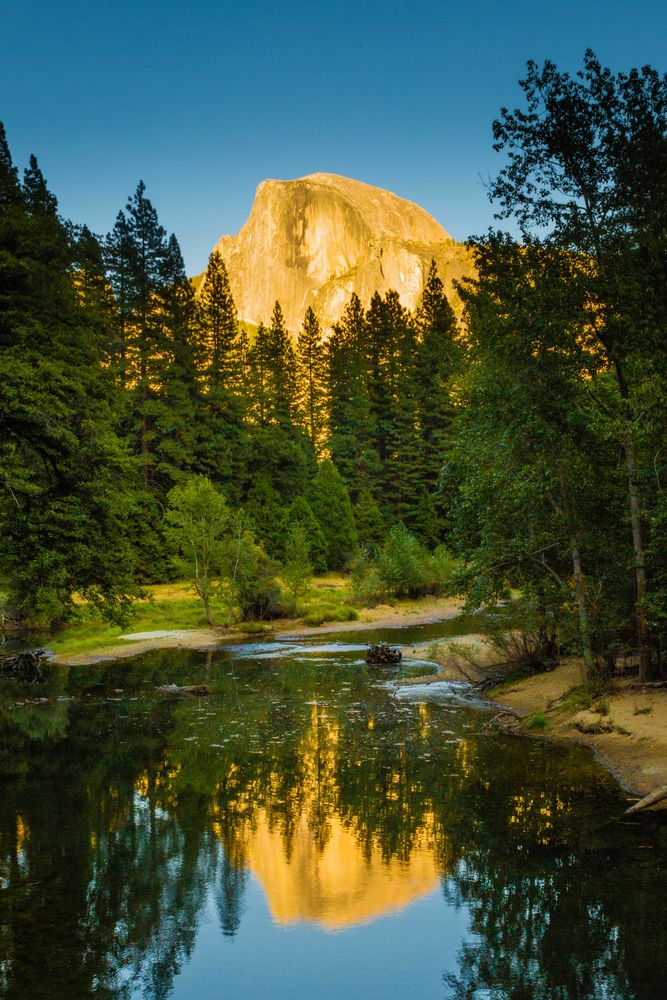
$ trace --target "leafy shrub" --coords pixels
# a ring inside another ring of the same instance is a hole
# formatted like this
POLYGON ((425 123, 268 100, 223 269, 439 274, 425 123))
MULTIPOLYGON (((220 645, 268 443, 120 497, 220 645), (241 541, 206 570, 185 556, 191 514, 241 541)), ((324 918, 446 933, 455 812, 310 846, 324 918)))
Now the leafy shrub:
POLYGON ((400 523, 390 530, 384 544, 374 559, 368 551, 359 553, 350 565, 353 590, 356 602, 368 606, 387 596, 404 596, 413 597, 443 593, 451 578, 455 568, 455 560, 443 545, 438 546, 432 553, 400 523))
POLYGON ((243 560, 239 562, 236 581, 236 599, 243 619, 271 620, 281 616, 283 612, 280 588, 276 578, 279 567, 275 561, 269 558, 261 546, 251 542, 246 545, 243 560))

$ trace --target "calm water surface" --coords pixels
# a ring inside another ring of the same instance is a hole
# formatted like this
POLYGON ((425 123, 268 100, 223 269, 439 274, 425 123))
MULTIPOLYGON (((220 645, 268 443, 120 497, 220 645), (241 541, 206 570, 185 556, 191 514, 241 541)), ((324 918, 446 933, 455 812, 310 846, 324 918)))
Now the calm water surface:
POLYGON ((464 689, 443 685, 397 692, 388 677, 370 673, 362 660, 365 635, 332 640, 248 644, 207 654, 166 651, 107 666, 50 669, 45 685, 26 689, 5 681, 0 688, 0 995, 15 998, 156 997, 284 1000, 430 998, 541 1000, 640 1000, 667 996, 667 826, 655 815, 619 823, 626 802, 612 779, 583 750, 503 737, 488 731, 489 712, 464 689), (213 696, 183 701, 159 695, 158 684, 208 682, 213 696))

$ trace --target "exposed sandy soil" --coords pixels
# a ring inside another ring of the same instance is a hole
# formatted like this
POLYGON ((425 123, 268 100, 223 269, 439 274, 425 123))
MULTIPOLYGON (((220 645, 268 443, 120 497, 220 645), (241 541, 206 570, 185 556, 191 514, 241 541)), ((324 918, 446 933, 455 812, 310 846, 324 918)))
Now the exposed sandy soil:
POLYGON ((478 683, 497 673, 502 676, 506 668, 498 660, 498 654, 486 636, 479 634, 469 634, 422 643, 412 646, 402 646, 403 655, 437 664, 439 668, 438 673, 402 679, 399 683, 404 685, 430 683, 444 680, 463 681, 478 683))
POLYGON ((460 611, 461 603, 453 599, 429 597, 408 602, 389 605, 380 605, 362 610, 358 621, 324 623, 320 626, 308 626, 296 624, 292 627, 286 627, 285 623, 276 623, 276 639, 293 638, 304 638, 311 635, 370 630, 380 628, 395 628, 433 623, 455 617, 460 611))
POLYGON ((553 672, 532 676, 504 687, 493 696, 495 701, 514 710, 524 717, 543 711, 549 719, 548 737, 571 740, 592 747, 600 760, 617 778, 626 790, 646 795, 667 783, 667 689, 641 688, 631 679, 617 681, 612 694, 605 696, 585 709, 562 703, 572 688, 582 684, 582 668, 580 662, 565 662, 553 672))
POLYGON ((155 633, 140 633, 146 637, 139 640, 128 640, 125 644, 99 648, 93 651, 77 654, 56 655, 52 658, 52 662, 75 666, 85 666, 105 661, 132 657, 155 649, 168 648, 209 649, 231 641, 238 641, 244 637, 237 632, 232 632, 221 627, 208 629, 159 631, 155 633))

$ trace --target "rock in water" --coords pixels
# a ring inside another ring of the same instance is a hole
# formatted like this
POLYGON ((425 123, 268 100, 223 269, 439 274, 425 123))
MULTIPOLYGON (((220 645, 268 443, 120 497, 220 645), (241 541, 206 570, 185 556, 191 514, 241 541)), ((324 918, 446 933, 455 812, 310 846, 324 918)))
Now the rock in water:
POLYGON ((281 304, 288 329, 294 334, 299 331, 306 308, 312 305, 325 332, 341 315, 353 291, 366 308, 374 291, 397 290, 403 305, 412 310, 418 305, 431 259, 435 259, 448 296, 452 297, 454 280, 472 273, 471 257, 464 246, 455 242, 435 219, 417 205, 385 190, 334 174, 317 173, 292 181, 266 180, 259 185, 249 219, 236 236, 222 236, 216 247, 226 264, 239 318, 254 324, 269 322, 276 298, 281 304))

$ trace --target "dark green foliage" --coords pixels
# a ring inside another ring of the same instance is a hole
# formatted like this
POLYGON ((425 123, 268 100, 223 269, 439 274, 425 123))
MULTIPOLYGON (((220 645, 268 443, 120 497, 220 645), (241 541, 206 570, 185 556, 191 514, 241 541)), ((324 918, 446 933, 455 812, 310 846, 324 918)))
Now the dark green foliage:
POLYGON ((208 366, 207 381, 209 386, 218 385, 225 387, 228 391, 239 390, 242 384, 243 358, 243 340, 240 333, 235 304, 232 296, 226 267, 218 251, 214 251, 210 256, 200 294, 201 318, 206 340, 208 366))
POLYGON ((133 504, 133 474, 126 454, 115 432, 115 394, 111 377, 99 364, 103 351, 105 313, 78 266, 81 251, 58 216, 56 199, 50 194, 34 157, 19 187, 2 131, 0 137, 0 265, 3 291, 0 303, 0 574, 14 610, 27 625, 45 628, 72 614, 74 593, 83 594, 112 620, 125 620, 130 596, 137 590, 133 581, 133 554, 128 544, 124 522, 133 504))
POLYGON ((327 345, 327 370, 326 374, 329 416, 329 428, 328 443, 333 461, 355 497, 361 488, 375 481, 377 475, 378 457, 372 446, 372 431, 371 410, 367 384, 366 347, 366 324, 364 311, 357 296, 353 294, 340 322, 335 325, 327 345))
POLYGON ((331 569, 342 569, 352 557, 357 545, 357 535, 352 508, 348 492, 344 482, 331 460, 324 460, 319 465, 315 476, 308 490, 308 500, 315 516, 321 526, 327 545, 327 566, 331 569))
POLYGON ((249 490, 244 505, 244 509, 252 525, 254 533, 261 543, 270 554, 282 553, 284 542, 283 531, 285 514, 280 495, 274 487, 270 478, 263 474, 257 476, 249 490))
POLYGON ((428 544, 442 538, 445 503, 446 499, 437 488, 454 412, 452 385, 455 375, 461 368, 464 353, 457 339, 457 325, 453 311, 446 297, 434 262, 432 260, 416 319, 418 334, 415 377, 422 451, 421 459, 422 485, 418 501, 418 509, 413 519, 414 529, 428 544))
POLYGON ((452 416, 451 381, 460 353, 455 346, 455 322, 433 264, 427 280, 423 304, 416 320, 401 305, 397 294, 391 290, 383 297, 376 293, 366 314, 354 295, 340 323, 335 326, 328 346, 327 371, 331 456, 349 487, 352 497, 358 499, 364 489, 371 491, 386 522, 401 520, 431 544, 443 538, 443 502, 437 500, 436 487, 452 416))
POLYGON ((373 296, 367 316, 367 338, 368 388, 371 410, 372 446, 378 458, 378 467, 375 479, 375 491, 382 499, 386 513, 394 520, 403 520, 410 525, 414 516, 419 487, 422 477, 420 444, 417 420, 416 351, 416 333, 412 319, 402 306, 396 292, 389 291, 383 300, 377 293, 373 296))
POLYGON ((242 498, 243 481, 248 455, 248 437, 246 427, 247 401, 245 379, 247 346, 246 337, 239 324, 224 262, 217 251, 210 257, 201 292, 199 317, 202 345, 199 380, 202 391, 198 414, 199 434, 197 460, 199 467, 224 485, 226 494, 231 501, 238 504, 242 498))
POLYGON ((656 447, 653 401, 657 383, 664 371, 667 261, 667 199, 665 143, 667 128, 667 78, 648 67, 617 75, 602 66, 589 49, 581 71, 573 78, 548 61, 541 67, 530 61, 522 85, 526 105, 512 112, 504 108, 494 126, 496 148, 505 152, 507 161, 490 190, 500 207, 499 217, 514 217, 525 237, 571 256, 573 281, 580 294, 579 315, 589 356, 586 376, 605 382, 594 394, 607 435, 614 436, 624 457, 636 596, 634 611, 641 677, 647 680, 655 670, 657 653, 649 609, 666 600, 667 595, 658 596, 649 577, 646 544, 652 490, 648 464, 656 452, 645 447, 651 437, 656 447))
POLYGON ((354 591, 358 601, 371 603, 385 596, 407 596, 414 597, 442 593, 450 582, 456 565, 452 557, 442 545, 429 554, 425 546, 400 523, 388 532, 386 540, 374 557, 367 550, 357 555, 351 566, 354 591))
POLYGON ((307 592, 313 572, 313 567, 310 560, 309 546, 305 531, 300 525, 292 523, 288 529, 285 545, 285 557, 281 576, 283 580, 289 601, 289 607, 291 614, 296 612, 299 599, 307 592))
POLYGON ((325 572, 327 568, 327 543, 321 527, 315 516, 309 502, 302 496, 298 496, 289 507, 286 514, 283 532, 285 537, 291 526, 297 525, 304 531, 309 551, 309 557, 315 573, 325 572))
POLYGON ((363 547, 379 545, 385 537, 386 531, 386 525, 378 504, 367 487, 362 487, 353 510, 359 544, 363 547))
POLYGON ((250 541, 244 547, 238 564, 235 584, 237 601, 240 613, 243 619, 271 620, 281 616, 282 610, 280 588, 276 578, 280 568, 279 564, 268 557, 262 547, 250 541))
POLYGON ((322 337, 320 327, 314 311, 309 306, 304 317, 303 326, 297 341, 296 356, 296 397, 301 422, 304 426, 313 451, 319 455, 322 449, 325 424, 325 399, 326 395, 322 337))

